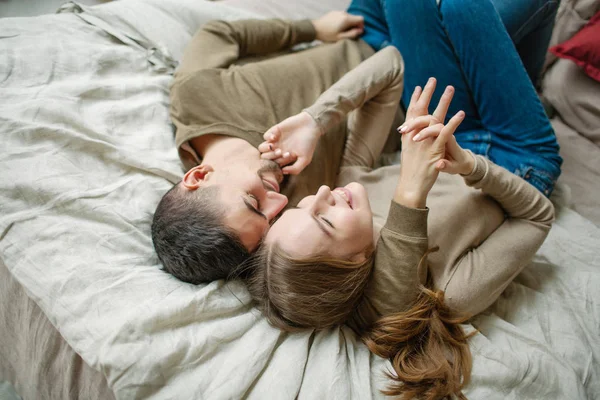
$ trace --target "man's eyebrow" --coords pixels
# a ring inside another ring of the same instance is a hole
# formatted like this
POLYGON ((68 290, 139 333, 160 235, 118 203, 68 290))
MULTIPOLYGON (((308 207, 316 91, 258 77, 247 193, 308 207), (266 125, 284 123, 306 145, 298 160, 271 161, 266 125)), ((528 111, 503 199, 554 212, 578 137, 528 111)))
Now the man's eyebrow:
POLYGON ((247 199, 243 198, 242 199, 247 208, 254 213, 267 220, 267 217, 261 212, 254 207, 247 199))

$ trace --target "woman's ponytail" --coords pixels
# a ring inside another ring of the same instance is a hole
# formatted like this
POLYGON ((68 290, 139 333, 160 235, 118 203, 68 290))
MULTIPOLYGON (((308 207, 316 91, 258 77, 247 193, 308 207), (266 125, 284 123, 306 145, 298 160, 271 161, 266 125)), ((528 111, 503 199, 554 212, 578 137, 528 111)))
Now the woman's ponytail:
MULTIPOLYGON (((411 308, 407 311, 386 316, 378 320, 363 338, 370 351, 379 356, 390 360, 395 374, 388 374, 394 381, 383 393, 387 395, 401 396, 403 400, 416 398, 432 400, 449 398, 454 395, 461 399, 467 399, 462 393, 462 388, 468 383, 471 374, 472 360, 470 349, 467 340, 473 333, 465 334, 460 324, 468 318, 456 317, 444 302, 444 292, 440 290, 431 290, 431 278, 428 278, 425 286, 421 285, 419 295, 411 308)), ((426 259, 427 254, 422 258, 426 259)))

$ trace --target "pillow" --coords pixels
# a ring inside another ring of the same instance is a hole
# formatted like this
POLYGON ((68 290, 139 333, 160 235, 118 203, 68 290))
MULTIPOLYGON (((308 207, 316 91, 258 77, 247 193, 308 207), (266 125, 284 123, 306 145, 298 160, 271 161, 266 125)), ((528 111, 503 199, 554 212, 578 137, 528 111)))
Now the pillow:
POLYGON ((542 83, 543 95, 555 109, 565 123, 580 134, 600 147, 600 83, 591 78, 580 68, 574 63, 567 59, 559 59, 545 75, 542 83))
POLYGON ((264 17, 269 18, 296 19, 302 16, 306 18, 316 18, 332 10, 346 10, 350 3, 350 0, 312 0, 292 1, 270 0, 224 0, 220 3, 242 10, 255 13, 264 17))
MULTIPOLYGON (((600 2, 597 0, 562 0, 558 10, 549 46, 550 47, 566 41, 572 37, 581 30, 583 26, 587 23, 596 12, 600 11, 600 2)), ((551 64, 555 62, 557 58, 553 53, 547 52, 544 70, 551 64)))
POLYGON ((127 45, 148 51, 148 60, 157 72, 171 72, 180 59, 187 44, 202 24, 214 19, 230 20, 252 18, 258 18, 256 14, 225 5, 221 2, 209 2, 193 0, 130 0, 126 1, 115 1, 91 7, 73 2, 66 3, 59 9, 58 13, 75 13, 81 18, 93 26, 97 26, 127 45), (165 68, 161 69, 164 64, 165 68))
POLYGON ((549 49, 550 51, 559 57, 569 59, 574 62, 579 66, 593 79, 600 81, 600 12, 597 12, 592 18, 581 30, 570 39, 563 43, 549 49))

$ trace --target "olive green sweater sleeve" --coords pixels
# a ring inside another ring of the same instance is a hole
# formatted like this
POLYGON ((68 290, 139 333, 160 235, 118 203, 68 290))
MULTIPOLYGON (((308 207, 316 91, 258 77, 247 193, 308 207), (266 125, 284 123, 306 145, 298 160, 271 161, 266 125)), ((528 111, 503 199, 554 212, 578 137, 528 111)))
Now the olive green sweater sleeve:
POLYGON ((392 46, 388 46, 368 58, 355 68, 347 73, 331 87, 322 94, 312 106, 304 110, 313 117, 325 135, 341 123, 347 123, 348 133, 344 149, 343 160, 343 166, 356 165, 372 167, 381 154, 398 108, 403 88, 404 65, 403 60, 398 50, 392 46))
POLYGON ((417 269, 421 259, 428 249, 427 227, 428 209, 419 209, 409 208, 392 201, 386 223, 382 229, 376 247, 373 271, 363 299, 349 324, 354 329, 359 332, 371 325, 380 317, 392 313, 406 310, 412 304, 418 293, 418 287, 420 280, 417 269))
POLYGON ((487 308, 495 301, 510 282, 529 264, 549 233, 554 219, 554 208, 550 200, 534 187, 521 178, 478 154, 474 171, 469 175, 464 177, 466 184, 480 190, 495 200, 502 208, 506 215, 505 221, 477 247, 465 251, 460 259, 455 261, 451 279, 442 288, 446 293, 446 302, 453 309, 467 315, 475 315, 487 308))
POLYGON ((371 56, 345 75, 321 95, 313 105, 304 110, 312 116, 324 133, 344 120, 349 112, 359 108, 390 86, 394 81, 402 78, 404 68, 402 58, 398 50, 392 46, 388 46, 371 56))
POLYGON ((187 48, 176 75, 185 75, 201 69, 214 68, 226 68, 243 57, 265 55, 284 50, 297 44, 314 40, 316 36, 314 26, 310 20, 291 21, 276 19, 267 20, 213 21, 207 23, 195 34, 187 48))
POLYGON ((464 176, 465 184, 480 189, 485 193, 492 197, 499 203, 506 213, 509 219, 520 219, 523 224, 536 226, 548 232, 554 219, 554 208, 550 200, 544 196, 541 192, 521 178, 480 155, 475 155, 476 164, 470 175, 464 176))
MULTIPOLYGON (((464 178, 465 183, 493 199, 506 215, 504 220, 486 237, 476 245, 448 240, 445 246, 465 246, 457 252, 444 251, 448 254, 457 254, 456 259, 441 260, 447 280, 438 281, 433 277, 436 288, 444 290, 446 304, 453 310, 461 315, 471 316, 480 313, 492 304, 510 283, 529 263, 547 236, 554 218, 554 208, 551 202, 538 190, 521 178, 481 156, 474 156, 476 161, 473 171, 464 178)), ((407 208, 392 202, 387 220, 377 245, 372 276, 362 301, 349 324, 356 332, 361 332, 382 316, 407 310, 418 296, 418 284, 425 281, 426 276, 418 276, 418 264, 428 248, 428 210, 407 208)), ((464 213, 465 226, 460 229, 471 230, 470 224, 486 224, 488 209, 474 209, 467 207, 441 211, 451 213, 464 213)), ((455 195, 461 196, 458 186, 455 195)), ((439 221, 430 221, 433 225, 439 221)), ((490 202, 488 207, 494 207, 490 202)))

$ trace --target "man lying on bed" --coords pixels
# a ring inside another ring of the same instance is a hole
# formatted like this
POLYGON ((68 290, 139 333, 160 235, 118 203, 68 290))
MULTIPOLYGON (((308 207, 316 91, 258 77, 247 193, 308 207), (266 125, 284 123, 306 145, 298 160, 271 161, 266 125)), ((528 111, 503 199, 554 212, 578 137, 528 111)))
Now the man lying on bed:
MULTIPOLYGON (((176 127, 176 145, 187 172, 182 180, 166 193, 157 208, 152 226, 153 243, 165 270, 185 282, 198 283, 229 277, 257 247, 275 217, 286 207, 295 206, 300 199, 315 192, 320 185, 334 185, 340 165, 373 164, 383 148, 385 140, 370 138, 367 131, 389 133, 394 115, 402 89, 403 63, 399 53, 393 48, 381 52, 359 71, 364 84, 348 111, 329 113, 331 102, 338 102, 334 83, 374 53, 363 40, 342 40, 355 38, 363 32, 363 19, 343 12, 332 12, 314 21, 250 20, 232 22, 214 21, 204 25, 188 45, 171 88, 171 117, 176 127), (317 141, 308 137, 305 143, 293 143, 290 148, 316 144, 312 161, 292 154, 277 154, 273 161, 262 159, 258 148, 269 136, 297 130, 315 131, 317 120, 321 136, 317 141), (314 40, 329 42, 300 52, 288 52, 293 45, 314 40)), ((351 83, 348 75, 342 85, 351 83)))

